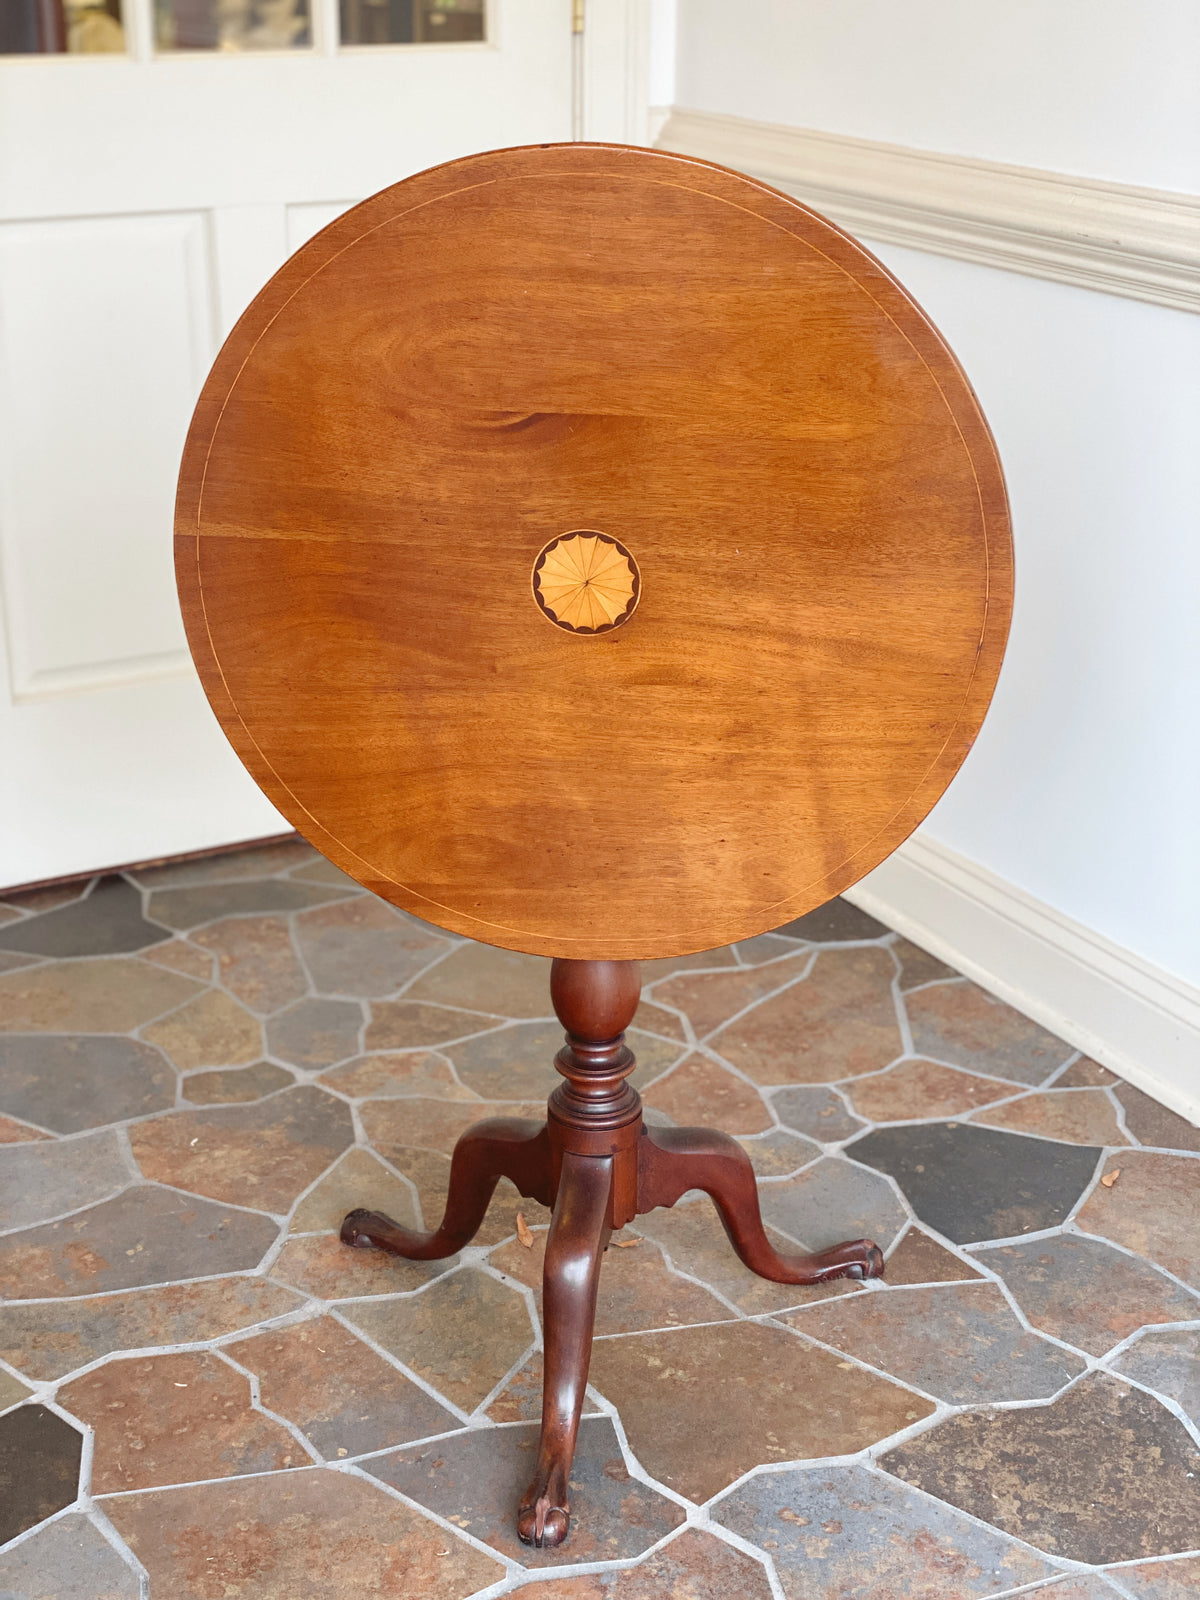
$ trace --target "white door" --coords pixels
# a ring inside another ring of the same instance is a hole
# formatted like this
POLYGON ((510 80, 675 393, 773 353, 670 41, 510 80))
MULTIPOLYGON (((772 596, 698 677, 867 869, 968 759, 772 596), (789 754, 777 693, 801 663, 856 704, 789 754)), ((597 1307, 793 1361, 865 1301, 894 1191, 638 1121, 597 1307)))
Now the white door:
POLYGON ((579 137, 644 142, 646 0, 587 0, 586 24, 573 0, 1 0, 0 129, 0 888, 280 832, 286 827, 226 746, 192 672, 175 601, 170 551, 174 479, 191 408, 217 347, 249 300, 285 258, 348 205, 410 173, 475 149, 579 137))

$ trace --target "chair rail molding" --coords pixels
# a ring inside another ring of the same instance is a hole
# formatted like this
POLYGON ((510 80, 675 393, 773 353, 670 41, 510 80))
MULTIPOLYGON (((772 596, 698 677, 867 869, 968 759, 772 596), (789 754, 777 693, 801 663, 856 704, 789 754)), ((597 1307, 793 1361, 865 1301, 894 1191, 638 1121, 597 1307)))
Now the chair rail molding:
POLYGON ((1200 1125, 1200 989, 1141 958, 919 831, 844 896, 1172 1109, 1200 1125))
POLYGON ((1200 311, 1200 196, 1131 186, 682 108, 671 108, 655 139, 658 148, 727 165, 767 181, 822 212, 856 235, 1184 310, 1200 311))

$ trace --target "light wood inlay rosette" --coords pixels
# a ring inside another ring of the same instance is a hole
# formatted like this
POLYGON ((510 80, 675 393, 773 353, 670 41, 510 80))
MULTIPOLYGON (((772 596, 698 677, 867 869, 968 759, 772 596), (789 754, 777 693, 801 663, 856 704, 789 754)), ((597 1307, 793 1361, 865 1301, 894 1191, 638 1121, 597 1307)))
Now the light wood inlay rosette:
POLYGON ((640 592, 640 576, 634 559, 620 543, 605 535, 589 531, 564 535, 545 546, 533 568, 533 596, 548 619, 560 627, 576 633, 597 634, 627 621, 635 610, 640 592))

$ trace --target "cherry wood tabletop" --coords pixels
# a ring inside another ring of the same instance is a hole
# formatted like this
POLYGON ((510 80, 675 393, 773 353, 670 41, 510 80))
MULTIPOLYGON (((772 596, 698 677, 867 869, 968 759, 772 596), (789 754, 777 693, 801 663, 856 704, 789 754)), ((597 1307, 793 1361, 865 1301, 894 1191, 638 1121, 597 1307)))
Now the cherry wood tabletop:
POLYGON ((839 229, 769 186, 704 162, 645 149, 571 143, 484 153, 415 175, 349 211, 293 256, 253 302, 222 349, 197 405, 182 464, 176 515, 176 567, 190 645, 211 704, 243 762, 279 810, 327 856, 377 894, 435 924, 515 951, 598 960, 666 956, 714 947, 778 926, 843 890, 889 855, 932 808, 972 745, 995 685, 1007 633, 1014 579, 1006 497, 994 444, 971 388, 939 333, 886 269, 839 229))

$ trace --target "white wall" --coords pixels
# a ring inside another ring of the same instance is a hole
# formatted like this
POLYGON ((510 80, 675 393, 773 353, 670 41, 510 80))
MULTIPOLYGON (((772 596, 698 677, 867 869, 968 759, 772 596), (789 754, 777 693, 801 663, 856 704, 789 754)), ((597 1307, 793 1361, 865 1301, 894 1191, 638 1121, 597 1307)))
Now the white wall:
POLYGON ((1200 188, 1200 112, 1197 108, 1200 8, 1193 0, 679 0, 676 103, 682 106, 1145 186, 1190 191, 1200 188))
MULTIPOLYGON (((974 381, 998 438, 1016 516, 1017 600, 1010 647, 994 706, 973 754, 924 829, 927 835, 1155 967, 1200 986, 1200 321, 1181 312, 891 246, 872 246, 938 322, 974 381)), ((684 107, 1155 188, 1200 189, 1200 123, 1195 94, 1200 58, 1200 7, 1186 0, 905 0, 679 0, 676 103, 684 107)))

